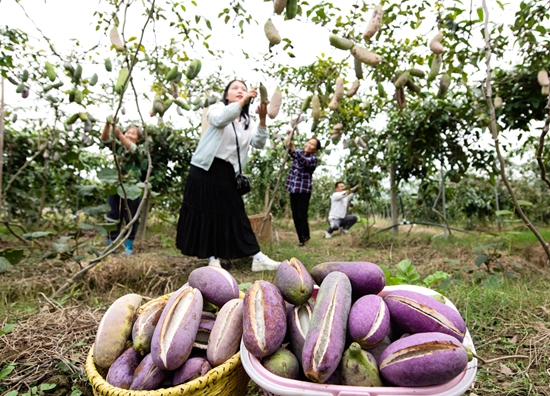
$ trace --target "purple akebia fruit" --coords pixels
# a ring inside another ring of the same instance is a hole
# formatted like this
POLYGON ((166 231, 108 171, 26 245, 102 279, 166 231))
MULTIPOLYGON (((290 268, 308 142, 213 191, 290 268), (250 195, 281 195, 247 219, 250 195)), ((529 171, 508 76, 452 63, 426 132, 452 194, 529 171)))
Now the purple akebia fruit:
POLYGON ((262 359, 262 365, 270 372, 280 377, 291 379, 299 379, 300 367, 296 356, 290 351, 284 348, 280 348, 269 356, 262 359))
POLYGON ((243 331, 243 300, 237 298, 229 301, 220 309, 210 335, 207 348, 207 358, 210 364, 214 367, 222 364, 237 352, 243 331))
POLYGON ((226 270, 219 267, 207 266, 195 269, 190 274, 188 280, 189 286, 193 287, 199 290, 203 296, 205 300, 219 307, 221 307, 228 301, 239 297, 239 290, 238 285, 234 277, 226 270))
POLYGON ((302 352, 302 365, 305 375, 311 380, 318 383, 324 383, 338 367, 345 347, 348 318, 351 306, 351 298, 352 290, 349 278, 342 272, 334 271, 327 275, 320 287, 309 325, 302 352))
POLYGON ((287 305, 287 326, 291 349, 300 363, 302 359, 302 352, 309 325, 313 311, 313 304, 307 303, 297 306, 287 305))
POLYGON ((387 334, 390 324, 390 313, 382 297, 375 295, 366 295, 357 300, 352 306, 349 314, 348 327, 351 338, 356 342, 364 349, 372 348, 382 341, 387 334))
POLYGON ((468 366, 468 353, 462 344, 453 336, 437 332, 428 332, 411 335, 393 342, 381 355, 380 370, 383 377, 394 386, 411 387, 421 387, 444 384, 457 376, 468 366))
POLYGON ((123 389, 129 389, 131 384, 132 384, 134 373, 140 362, 141 358, 135 350, 131 346, 117 358, 109 368, 106 378, 106 381, 111 385, 123 389))
POLYGON ((282 294, 273 284, 265 281, 256 281, 248 290, 245 295, 243 303, 243 332, 242 339, 245 346, 248 351, 259 359, 272 354, 280 347, 285 336, 287 327, 285 303, 282 294))
POLYGON ((381 342, 372 348, 368 348, 367 351, 368 352, 374 357, 378 364, 380 364, 380 358, 385 349, 393 342, 391 340, 387 335, 381 342))
POLYGON ((343 356, 339 366, 341 374, 342 385, 372 387, 379 387, 383 385, 380 376, 377 363, 374 357, 368 352, 362 349, 358 343, 353 342, 343 356))
POLYGON ((453 308, 433 298, 417 292, 401 290, 396 290, 385 295, 385 302, 389 309, 392 322, 396 323, 403 332, 410 333, 440 332, 453 336, 461 342, 463 341, 466 331, 466 326, 464 321, 460 314, 453 308))
POLYGON ((174 292, 168 301, 162 313, 158 323, 155 329, 151 343, 151 354, 154 364, 158 367, 164 370, 174 370, 182 365, 186 360, 191 352, 201 318, 203 303, 203 299, 199 290, 186 285, 174 292))
POLYGON ((132 390, 152 390, 156 389, 170 376, 171 372, 160 369, 154 363, 151 354, 147 354, 143 359, 136 369, 134 375, 132 383, 129 389, 132 390))
POLYGON ((190 358, 179 368, 174 372, 173 382, 173 386, 175 386, 195 379, 202 376, 206 375, 212 368, 210 364, 206 359, 199 357, 190 358))
POLYGON ((291 304, 298 305, 306 303, 312 295, 314 285, 313 280, 307 270, 300 261, 293 257, 288 261, 286 260, 281 263, 277 269, 275 279, 275 284, 282 294, 284 299, 291 304))
POLYGON ((94 351, 93 355, 95 364, 99 367, 108 369, 115 360, 125 349, 126 343, 131 338, 132 327, 135 320, 141 303, 142 297, 136 294, 127 294, 117 299, 107 310, 101 320, 97 331, 94 346, 94 351))
POLYGON ((132 340, 134 349, 142 356, 144 356, 150 352, 151 341, 156 326, 164 308, 167 300, 161 299, 163 300, 155 300, 146 304, 138 311, 138 315, 134 323, 132 330, 132 340))
POLYGON ((314 266, 310 272, 315 282, 320 285, 328 274, 334 271, 338 271, 347 275, 350 281, 352 287, 354 300, 358 299, 364 295, 380 293, 384 288, 386 284, 386 280, 384 272, 378 265, 367 262, 327 262, 314 266))
POLYGON ((211 331, 215 323, 216 319, 216 315, 212 313, 207 311, 203 311, 202 313, 200 322, 193 346, 197 348, 206 350, 211 331))

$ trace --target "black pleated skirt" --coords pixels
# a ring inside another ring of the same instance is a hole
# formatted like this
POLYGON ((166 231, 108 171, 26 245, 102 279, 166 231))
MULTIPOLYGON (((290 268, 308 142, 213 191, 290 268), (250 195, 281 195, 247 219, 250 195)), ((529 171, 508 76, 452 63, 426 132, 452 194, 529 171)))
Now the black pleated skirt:
POLYGON ((241 195, 237 192, 234 168, 229 162, 216 158, 208 171, 191 165, 185 188, 183 201, 178 222, 176 244, 183 254, 200 258, 206 258, 213 256, 223 259, 236 259, 251 256, 259 252, 260 248, 247 215, 241 195))

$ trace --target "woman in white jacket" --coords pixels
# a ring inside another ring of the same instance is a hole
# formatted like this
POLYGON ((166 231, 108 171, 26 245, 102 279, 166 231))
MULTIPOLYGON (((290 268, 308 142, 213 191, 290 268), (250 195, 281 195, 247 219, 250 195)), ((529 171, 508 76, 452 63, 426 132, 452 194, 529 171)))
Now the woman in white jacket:
POLYGON ((239 171, 236 139, 240 152, 241 167, 245 168, 249 147, 264 148, 268 135, 266 124, 267 104, 261 103, 258 107, 260 122, 257 127, 250 122, 249 109, 250 100, 258 95, 256 86, 248 90, 243 81, 235 80, 230 82, 224 90, 222 102, 208 108, 208 125, 191 160, 191 165, 186 183, 183 202, 178 222, 176 244, 184 255, 209 259, 209 265, 220 266, 219 259, 235 259, 253 256, 252 271, 276 270, 279 264, 262 253, 245 210, 242 198, 236 187, 236 175, 239 171))

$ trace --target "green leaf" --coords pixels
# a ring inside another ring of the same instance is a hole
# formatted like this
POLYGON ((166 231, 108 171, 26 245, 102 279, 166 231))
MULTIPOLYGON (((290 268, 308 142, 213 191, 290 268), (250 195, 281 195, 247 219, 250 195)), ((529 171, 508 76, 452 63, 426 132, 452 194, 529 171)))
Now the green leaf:
POLYGON ((3 329, 0 330, 0 335, 4 335, 9 333, 13 331, 16 325, 14 324, 6 324, 3 329))
POLYGON ((23 234, 23 238, 29 240, 38 239, 53 235, 53 233, 51 232, 47 232, 41 231, 43 232, 35 232, 31 233, 23 234))
POLYGON ((523 200, 519 200, 517 201, 518 205, 523 206, 533 206, 533 204, 531 202, 523 200))
POLYGON ((500 211, 496 211, 495 213, 497 216, 508 215, 512 215, 513 213, 513 212, 506 210, 498 210, 500 211))
POLYGON ((103 168, 97 172, 97 176, 100 181, 104 183, 111 184, 119 183, 118 182, 118 173, 115 169, 107 168, 103 168))
POLYGON ((477 256, 475 260, 475 264, 479 267, 480 266, 486 262, 488 258, 488 256, 484 254, 480 254, 482 255, 477 256))
POLYGON ((207 19, 205 19, 206 24, 209 30, 212 30, 212 27, 210 21, 207 19))
POLYGON ((77 388, 73 388, 73 390, 70 396, 81 396, 83 394, 81 390, 77 388))
POLYGON ((5 249, 0 250, 0 257, 4 257, 5 258, 13 265, 15 265, 19 263, 23 257, 24 253, 24 250, 20 249, 7 248, 5 249))
POLYGON ((246 282, 248 283, 242 283, 238 285, 239 290, 245 292, 252 286, 252 283, 250 282, 246 282))
POLYGON ((19 391, 13 390, 9 392, 4 395, 5 396, 18 396, 19 393, 17 392, 19 391))
MULTIPOLYGON (((142 192, 142 188, 141 190, 137 185, 130 185, 124 184, 124 187, 126 191, 127 198, 131 200, 137 199, 137 198, 141 196, 142 192)), ((124 193, 122 188, 120 185, 117 189, 117 193, 120 197, 124 197, 124 193)), ((124 207, 124 201, 122 204, 123 204, 124 207)))
POLYGON ((90 216, 95 217, 97 217, 108 212, 110 210, 110 206, 107 204, 97 205, 99 206, 90 207, 86 207, 82 209, 82 211, 90 216))
POLYGON ((14 266, 5 258, 4 257, 0 257, 0 273, 6 272, 7 271, 14 266))
POLYGON ((482 8, 481 7, 477 9, 478 20, 481 21, 485 20, 484 19, 484 12, 482 8))
POLYGON ((15 364, 9 364, 3 368, 0 372, 0 380, 1 380, 5 378, 16 368, 15 364))
POLYGON ((97 188, 98 187, 93 185, 90 185, 86 186, 82 186, 78 189, 77 194, 79 196, 87 196, 92 194, 97 188))
POLYGON ((397 267, 401 272, 406 273, 407 273, 407 271, 411 265, 411 261, 410 259, 406 259, 397 264, 397 267))
POLYGON ((40 390, 44 391, 53 389, 57 386, 56 385, 55 383, 42 383, 40 386, 40 390))
POLYGON ((95 230, 95 226, 87 223, 78 223, 77 226, 78 228, 83 230, 90 231, 95 230))

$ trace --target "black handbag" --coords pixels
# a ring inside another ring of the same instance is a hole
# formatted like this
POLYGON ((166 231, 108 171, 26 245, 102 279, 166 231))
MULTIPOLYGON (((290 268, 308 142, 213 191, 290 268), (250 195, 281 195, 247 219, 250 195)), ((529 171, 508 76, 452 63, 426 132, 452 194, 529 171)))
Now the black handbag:
POLYGON ((241 194, 239 195, 244 195, 248 193, 251 189, 249 181, 242 173, 241 163, 240 158, 240 154, 238 140, 235 127, 233 123, 232 124, 235 133, 236 141, 236 145, 238 158, 239 168, 239 172, 236 176, 236 181, 237 191, 241 194))

